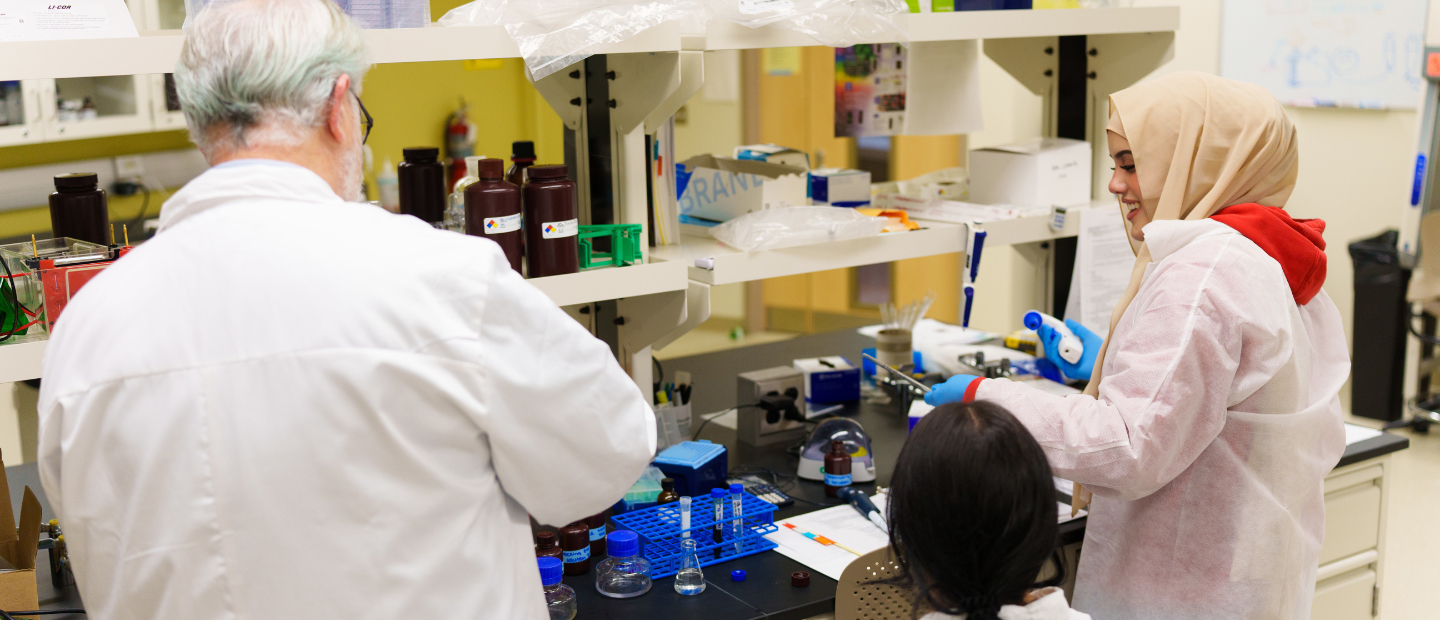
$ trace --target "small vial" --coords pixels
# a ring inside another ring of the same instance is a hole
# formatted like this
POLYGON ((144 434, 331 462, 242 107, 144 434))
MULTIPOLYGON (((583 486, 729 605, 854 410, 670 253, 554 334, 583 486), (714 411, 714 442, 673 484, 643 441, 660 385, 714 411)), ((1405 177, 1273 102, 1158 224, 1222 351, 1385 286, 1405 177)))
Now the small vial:
POLYGON ((562 551, 558 544, 558 537, 555 531, 541 531, 536 536, 536 547, 535 549, 537 557, 553 557, 557 559, 562 559, 562 551))
POLYGON ((688 539, 692 536, 688 530, 691 526, 691 504, 692 498, 683 496, 679 498, 681 522, 682 538, 688 539))
POLYGON ((827 497, 838 497, 837 493, 839 489, 851 486, 852 482, 852 458, 846 449, 843 441, 837 440, 831 442, 831 448, 824 458, 824 486, 827 497))
POLYGON ((572 620, 577 615, 577 607, 576 594, 573 589, 561 582, 564 572, 563 564, 558 559, 546 556, 537 558, 541 578, 548 607, 550 620, 572 620))
POLYGON ((742 546, 740 540, 742 536, 743 526, 743 499, 742 495, 743 489, 742 485, 738 483, 732 483, 729 489, 732 511, 733 520, 731 525, 732 535, 735 541, 734 547, 737 555, 741 552, 742 546))
MULTIPOLYGON (((713 506, 713 516, 712 541, 719 544, 723 539, 723 532, 724 528, 723 519, 723 514, 724 502, 727 494, 725 489, 715 488, 711 490, 711 498, 713 506)), ((721 555, 721 549, 717 546, 714 550, 714 557, 718 559, 721 555)))
POLYGON ((670 478, 663 478, 661 481, 662 492, 657 496, 656 505, 662 505, 679 501, 680 497, 674 490, 674 479, 670 478))
POLYGON ((697 595, 703 592, 706 586, 701 566, 696 553, 696 542, 692 539, 682 539, 682 558, 680 567, 675 577, 674 587, 677 593, 684 595, 697 595))
POLYGON ((615 598, 632 598, 648 592, 652 585, 649 562, 638 555, 638 536, 635 532, 627 530, 618 530, 607 535, 607 553, 609 557, 598 564, 596 580, 596 589, 603 595, 615 598))

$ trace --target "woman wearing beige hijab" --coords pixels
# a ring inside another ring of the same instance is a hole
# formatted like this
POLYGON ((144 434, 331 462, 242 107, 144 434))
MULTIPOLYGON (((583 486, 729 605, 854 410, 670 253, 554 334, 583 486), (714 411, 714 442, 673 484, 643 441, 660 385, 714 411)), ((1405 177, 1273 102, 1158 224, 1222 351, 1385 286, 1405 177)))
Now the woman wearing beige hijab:
POLYGON ((1152 80, 1112 95, 1107 135, 1116 170, 1108 189, 1118 197, 1137 256, 1130 286, 1112 314, 1109 335, 1085 394, 1057 397, 1011 381, 953 377, 937 400, 991 400, 1009 409, 1036 435, 1058 475, 1078 482, 1094 493, 1077 578, 1074 607, 1097 618, 1309 618, 1324 526, 1323 480, 1344 451, 1344 435, 1338 392, 1350 369, 1339 312, 1321 288, 1325 272, 1323 221, 1292 219, 1283 209, 1298 175, 1296 133, 1279 103, 1261 87, 1188 71, 1152 80))

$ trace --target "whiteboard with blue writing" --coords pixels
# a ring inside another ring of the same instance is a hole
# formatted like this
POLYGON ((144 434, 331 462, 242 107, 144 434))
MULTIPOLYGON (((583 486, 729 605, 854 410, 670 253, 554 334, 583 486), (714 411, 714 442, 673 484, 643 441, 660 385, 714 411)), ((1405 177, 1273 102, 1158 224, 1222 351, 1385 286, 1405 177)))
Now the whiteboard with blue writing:
POLYGON ((1223 77, 1261 84, 1287 105, 1375 108, 1416 108, 1422 91, 1423 50, 1427 0, 1224 0, 1220 68, 1223 77))

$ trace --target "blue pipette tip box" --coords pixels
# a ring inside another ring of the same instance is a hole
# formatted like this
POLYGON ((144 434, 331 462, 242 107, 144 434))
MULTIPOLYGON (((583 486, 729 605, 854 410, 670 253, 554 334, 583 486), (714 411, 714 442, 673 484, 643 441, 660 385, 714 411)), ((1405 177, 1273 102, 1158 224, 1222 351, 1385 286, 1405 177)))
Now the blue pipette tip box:
POLYGON ((675 480, 675 490, 678 494, 686 496, 701 496, 709 494, 710 488, 727 487, 728 461, 725 446, 705 440, 698 441, 684 441, 663 451, 653 460, 653 464, 667 476, 675 480))

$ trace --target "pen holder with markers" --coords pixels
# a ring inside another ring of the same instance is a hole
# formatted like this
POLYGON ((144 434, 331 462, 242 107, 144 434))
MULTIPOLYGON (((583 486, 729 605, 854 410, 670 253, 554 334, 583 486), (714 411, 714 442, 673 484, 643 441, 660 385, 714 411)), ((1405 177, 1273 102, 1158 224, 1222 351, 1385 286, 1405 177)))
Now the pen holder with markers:
POLYGON ((720 542, 715 542, 714 535, 716 522, 711 497, 699 496, 692 498, 691 528, 681 529, 681 503, 674 502, 611 517, 617 529, 632 530, 639 535, 643 557, 650 562, 652 580, 677 574, 681 562, 683 534, 687 532, 696 542, 697 555, 703 567, 777 548, 776 544, 763 537, 778 530, 773 521, 775 505, 743 492, 741 496, 740 535, 736 537, 734 525, 737 520, 728 494, 723 500, 720 542))

